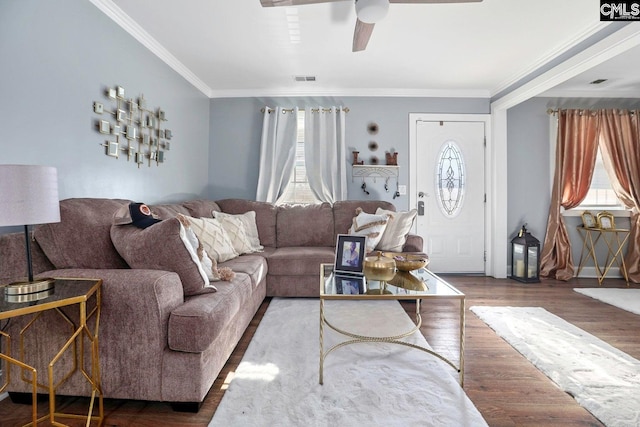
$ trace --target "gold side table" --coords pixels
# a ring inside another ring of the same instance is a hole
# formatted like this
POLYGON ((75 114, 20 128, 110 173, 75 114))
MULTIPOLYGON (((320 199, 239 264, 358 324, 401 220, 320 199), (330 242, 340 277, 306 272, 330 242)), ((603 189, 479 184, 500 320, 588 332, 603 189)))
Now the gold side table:
MULTIPOLYGON (((15 358, 11 353, 12 336, 0 329, 0 339, 5 341, 0 357, 8 363, 18 366, 21 372, 21 380, 32 385, 32 420, 24 426, 35 426, 40 422, 47 420, 54 426, 67 426, 56 418, 79 419, 86 420, 87 427, 95 420, 97 426, 101 426, 104 418, 103 395, 100 381, 98 334, 101 300, 101 291, 102 279, 74 279, 55 279, 55 288, 47 293, 28 294, 17 297, 5 295, 4 290, 0 288, 0 320, 14 318, 19 316, 32 315, 25 327, 21 329, 18 337, 19 353, 15 358), (36 368, 25 363, 24 339, 43 314, 52 309, 70 325, 71 335, 48 364, 48 380, 46 384, 39 381, 36 368), (55 396, 57 388, 71 377, 77 371, 91 384, 92 392, 87 416, 56 412, 55 396), (73 353, 73 367, 59 382, 54 383, 54 366, 71 347, 73 353), (41 388, 49 393, 49 413, 43 417, 37 418, 37 392, 41 388), (71 319, 61 308, 78 305, 78 320, 71 319), (85 345, 87 341, 90 346, 90 366, 85 365, 85 345), (93 414, 96 401, 98 406, 97 415, 93 414), (94 324, 91 330, 87 323, 89 319, 94 324)), ((11 371, 8 366, 5 380, 0 387, 0 394, 10 385, 11 371)))
POLYGON ((629 237, 630 229, 609 228, 605 229, 601 228, 591 228, 578 225, 577 229, 583 242, 578 270, 576 275, 578 277, 585 264, 589 259, 593 259, 599 285, 601 285, 614 263, 617 265, 626 282, 627 286, 629 286, 628 274, 622 250, 629 237), (600 240, 604 242, 607 249, 607 255, 604 263, 601 267, 597 257, 596 250, 597 245, 600 240))

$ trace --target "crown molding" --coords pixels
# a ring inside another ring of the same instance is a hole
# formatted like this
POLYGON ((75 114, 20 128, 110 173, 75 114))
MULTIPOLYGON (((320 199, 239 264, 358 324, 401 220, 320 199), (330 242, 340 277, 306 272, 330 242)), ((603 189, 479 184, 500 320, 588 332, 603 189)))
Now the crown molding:
POLYGON ((505 110, 536 96, 546 96, 546 91, 550 91, 559 84, 586 71, 591 68, 602 63, 635 47, 640 46, 640 27, 633 25, 627 25, 611 35, 586 49, 529 82, 491 103, 492 111, 499 110, 505 110))
POLYGON ((208 97, 211 97, 212 89, 200 79, 139 25, 111 0, 91 0, 89 1, 115 22, 159 58, 196 88, 208 97))
POLYGON ((210 95, 210 98, 234 98, 257 97, 293 97, 300 96, 311 97, 316 96, 339 97, 414 97, 437 98, 490 98, 490 94, 488 90, 451 90, 429 89, 383 89, 379 88, 345 89, 318 88, 312 89, 306 87, 304 88, 255 89, 223 90, 213 90, 210 95))
POLYGON ((547 64, 570 50, 577 45, 611 24, 610 22, 596 22, 581 33, 576 35, 575 37, 544 56, 516 75, 496 86, 491 92, 492 96, 494 96, 506 90, 534 73, 538 70, 543 68, 547 64))

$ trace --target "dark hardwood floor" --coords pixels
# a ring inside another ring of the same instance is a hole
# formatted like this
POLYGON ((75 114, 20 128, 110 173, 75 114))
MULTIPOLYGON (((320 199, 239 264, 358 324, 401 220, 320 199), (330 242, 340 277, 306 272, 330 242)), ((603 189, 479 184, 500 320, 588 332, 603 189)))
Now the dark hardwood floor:
MULTIPOLYGON (((444 276, 444 278, 466 294, 465 391, 491 427, 526 426, 601 426, 602 424, 559 388, 467 309, 475 305, 540 306, 607 342, 635 358, 640 359, 640 316, 632 314, 574 292, 573 287, 598 287, 596 279, 575 279, 569 282, 547 281, 535 284, 523 284, 510 280, 464 276, 444 276)), ((175 426, 207 426, 223 395, 227 380, 241 360, 255 330, 268 306, 270 300, 266 300, 210 391, 198 414, 174 412, 167 403, 105 400, 105 426, 134 426, 138 427, 175 426)), ((422 332, 433 348, 458 362, 458 307, 456 302, 439 301, 423 303, 421 311, 423 319, 422 332)), ((0 402, 0 427, 19 425, 28 422, 31 406, 15 404, 6 399, 0 402)), ((87 403, 86 399, 64 398, 59 404, 71 410, 87 403)), ((627 287, 622 280, 607 279, 603 287, 627 287)), ((403 302, 404 309, 413 317, 415 308, 414 302, 403 302)), ((38 406, 43 412, 46 408, 44 403, 38 406)))

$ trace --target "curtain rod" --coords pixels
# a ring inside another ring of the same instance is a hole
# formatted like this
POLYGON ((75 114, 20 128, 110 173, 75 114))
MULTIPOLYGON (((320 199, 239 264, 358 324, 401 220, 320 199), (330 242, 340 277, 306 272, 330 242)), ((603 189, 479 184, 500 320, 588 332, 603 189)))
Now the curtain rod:
MULTIPOLYGON (((290 113, 294 112, 294 111, 293 107, 292 109, 282 109, 283 114, 286 113, 290 113)), ((349 108, 345 107, 341 107, 339 108, 347 113, 350 111, 349 108)), ((320 110, 319 108, 312 108, 311 111, 314 112, 319 112, 320 110)), ((322 109, 323 112, 329 112, 332 110, 330 109, 324 108, 326 109, 322 109)), ((274 109, 269 107, 268 112, 269 113, 270 113, 276 110, 274 109)), ((265 108, 262 108, 259 112, 264 113, 265 112, 265 108)))
MULTIPOLYGON (((563 110, 561 109, 554 109, 550 108, 546 111, 548 115, 554 115, 563 110)), ((621 114, 635 114, 636 110, 620 109, 619 110, 621 114)), ((596 113, 599 111, 606 110, 608 109, 595 109, 597 110, 589 109, 582 109, 582 110, 591 112, 592 113, 596 113)), ((564 109, 567 110, 569 109, 564 109)))

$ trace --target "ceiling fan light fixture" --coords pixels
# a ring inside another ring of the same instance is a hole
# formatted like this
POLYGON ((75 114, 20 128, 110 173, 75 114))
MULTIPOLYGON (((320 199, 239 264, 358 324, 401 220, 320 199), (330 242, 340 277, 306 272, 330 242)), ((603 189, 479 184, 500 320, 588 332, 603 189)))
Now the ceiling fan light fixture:
POLYGON ((361 22, 373 24, 379 21, 385 17, 389 8, 389 0, 356 0, 355 7, 357 17, 361 22))

